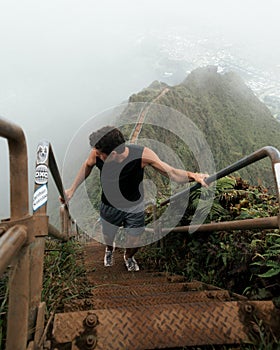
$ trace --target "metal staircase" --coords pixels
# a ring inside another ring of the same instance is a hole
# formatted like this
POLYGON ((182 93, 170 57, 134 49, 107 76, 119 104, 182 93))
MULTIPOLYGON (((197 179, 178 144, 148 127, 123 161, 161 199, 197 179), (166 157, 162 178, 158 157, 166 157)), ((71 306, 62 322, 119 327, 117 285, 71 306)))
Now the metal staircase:
POLYGON ((56 314, 54 319, 53 334, 54 342, 53 349, 106 349, 123 350, 162 349, 213 344, 233 344, 249 342, 259 319, 273 327, 273 316, 276 311, 271 301, 248 301, 245 297, 198 282, 189 282, 183 277, 144 271, 134 272, 127 272, 123 262, 123 252, 120 248, 115 251, 115 266, 108 268, 103 266, 104 246, 96 242, 90 242, 85 247, 85 260, 89 281, 92 285, 92 297, 84 300, 77 300, 64 307, 67 312, 56 314))
MULTIPOLYGON (((33 214, 29 214, 27 151, 25 137, 21 128, 0 118, 0 137, 7 139, 9 148, 10 172, 10 218, 0 221, 0 276, 6 272, 9 276, 6 350, 85 349, 124 349, 128 350, 147 349, 162 349, 215 344, 234 344, 248 342, 259 334, 260 325, 272 330, 273 334, 279 335, 280 310, 275 307, 272 301, 251 301, 241 296, 198 282, 188 282, 181 277, 155 273, 142 270, 135 273, 127 272, 124 265, 122 250, 115 250, 115 266, 105 269, 103 265, 104 246, 93 241, 85 245, 85 262, 88 273, 88 279, 92 285, 92 297, 84 300, 72 300, 65 308, 64 313, 55 314, 52 335, 52 345, 47 338, 48 321, 45 325, 46 305, 41 299, 45 240, 47 236, 53 236, 64 241, 79 236, 75 221, 70 216, 68 205, 61 206, 61 231, 49 224, 47 215, 48 174, 51 173, 60 195, 65 199, 63 186, 51 145, 47 142, 39 143, 37 150, 33 203, 33 214)), ((280 204, 280 151, 268 145, 207 178, 210 183, 266 157, 270 158, 275 181, 276 197, 280 204)), ((274 217, 204 224, 199 227, 200 231, 244 229, 280 229, 280 212, 274 217)), ((196 184, 187 190, 180 192, 159 205, 163 206, 197 188, 196 184)), ((190 227, 185 226, 173 228, 173 232, 187 232, 190 227)), ((165 233, 169 232, 171 228, 156 228, 165 233)))

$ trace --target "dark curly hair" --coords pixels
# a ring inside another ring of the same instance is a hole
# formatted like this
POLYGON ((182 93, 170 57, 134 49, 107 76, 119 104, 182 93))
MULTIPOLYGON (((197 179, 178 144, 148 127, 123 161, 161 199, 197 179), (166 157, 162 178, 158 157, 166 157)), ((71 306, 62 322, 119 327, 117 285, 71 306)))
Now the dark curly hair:
POLYGON ((108 155, 114 150, 119 154, 124 152, 125 148, 125 139, 123 135, 120 130, 112 126, 106 126, 96 131, 91 133, 89 137, 90 145, 92 147, 108 155))

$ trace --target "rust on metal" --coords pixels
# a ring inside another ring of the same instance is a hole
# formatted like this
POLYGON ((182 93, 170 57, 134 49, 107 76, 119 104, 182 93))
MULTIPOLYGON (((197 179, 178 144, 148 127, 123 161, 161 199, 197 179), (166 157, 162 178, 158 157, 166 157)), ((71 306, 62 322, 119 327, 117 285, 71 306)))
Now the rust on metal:
POLYGON ((43 338, 45 320, 46 304, 45 302, 41 302, 39 305, 38 310, 36 321, 36 324, 34 338, 34 343, 38 349, 40 348, 39 345, 42 341, 42 336, 43 338))
POLYGON ((118 297, 114 296, 106 298, 98 299, 93 299, 92 302, 93 308, 97 309, 104 308, 128 306, 147 305, 151 305, 170 304, 174 303, 174 299, 178 303, 205 302, 216 300, 223 301, 230 300, 229 292, 225 291, 214 291, 208 292, 204 291, 192 292, 179 292, 171 293, 169 289, 167 293, 157 293, 148 294, 149 289, 146 286, 146 295, 128 296, 124 296, 118 297))
MULTIPOLYGON (((122 265, 113 266, 109 274, 102 265, 104 251, 96 247, 94 256, 98 263, 88 264, 88 268, 95 268, 96 275, 92 276, 95 286, 91 297, 84 305, 94 310, 56 314, 54 323, 53 334, 58 343, 72 343, 72 349, 107 349, 107 348, 132 350, 213 344, 230 344, 248 341, 251 333, 259 328, 258 319, 275 333, 279 330, 279 312, 270 301, 260 302, 253 302, 237 296, 234 301, 232 295, 225 291, 200 284, 172 280, 160 275, 148 274, 142 271, 128 274, 122 261, 122 265)), ((7 321, 7 350, 37 349, 43 346, 45 335, 43 328, 45 311, 45 304, 40 302, 42 286, 44 242, 49 231, 57 233, 48 223, 48 218, 46 214, 48 171, 52 174, 60 195, 65 200, 65 195, 61 179, 51 145, 47 142, 41 143, 37 150, 35 185, 33 201, 33 216, 29 216, 27 150, 25 137, 22 128, 0 119, 0 136, 8 139, 10 166, 10 205, 11 219, 0 223, 0 273, 12 262, 9 284, 9 301, 7 321)), ((265 157, 270 157, 277 191, 277 197, 280 203, 280 155, 278 150, 269 146, 261 149, 209 177, 206 182, 212 182, 265 157)), ((261 229, 280 227, 280 215, 274 217, 215 224, 204 225, 204 231, 256 228, 261 229)), ((62 235, 68 239, 72 233, 73 224, 67 203, 61 209, 62 235)), ((195 186, 174 196, 160 205, 162 206, 199 187, 195 186)), ((139 132, 144 119, 139 119, 136 132, 139 132)), ((152 208, 156 216, 156 206, 152 208)), ((160 222, 156 229, 161 230, 160 222)), ((177 230, 186 230, 185 226, 177 230)), ((145 118, 143 112, 140 117, 145 118)))
MULTIPOLYGON (((96 327, 98 343, 95 349, 119 349, 134 350, 188 346, 212 344, 234 344, 249 341, 248 334, 242 320, 244 302, 219 302, 172 304, 155 305, 151 306, 144 305, 135 307, 128 307, 94 310, 100 322, 96 327)), ((84 330, 83 321, 88 312, 78 312, 56 315, 53 335, 58 343, 71 343, 75 344, 75 340, 84 330)), ((250 302, 257 315, 263 311, 268 315, 272 313, 274 309, 273 302, 250 302)))
POLYGON ((91 328, 95 327, 98 323, 98 316, 93 312, 89 312, 86 317, 84 321, 84 322, 86 326, 91 328))
MULTIPOLYGON (((279 166, 280 162, 280 154, 279 150, 274 147, 270 146, 266 146, 262 148, 243 158, 210 176, 206 179, 206 183, 209 184, 234 172, 241 169, 262 159, 266 157, 269 157, 273 166, 273 171, 277 196, 279 203, 280 207, 280 170, 279 166)), ((200 183, 195 185, 180 192, 161 202, 159 206, 164 206, 169 203, 182 197, 187 195, 193 191, 201 187, 200 183)))
MULTIPOLYGON (((235 230, 262 229, 278 229, 279 225, 279 219, 277 215, 272 217, 261 218, 238 220, 228 221, 205 224, 187 226, 183 226, 172 228, 163 228, 162 231, 163 233, 168 232, 187 232, 190 230, 194 230, 197 232, 226 231, 235 230)), ((154 231, 151 229, 145 229, 149 232, 154 231)))
MULTIPOLYGON (((10 180, 10 218, 0 223, 0 273, 11 263, 9 281, 9 300, 7 320, 7 333, 6 350, 21 350, 26 348, 29 337, 33 337, 34 329, 38 333, 36 326, 40 324, 38 317, 42 320, 45 309, 38 309, 41 300, 44 245, 44 236, 48 236, 48 220, 44 198, 38 191, 37 197, 33 196, 33 209, 35 208, 33 216, 29 215, 28 157, 25 136, 23 130, 18 126, 8 121, 0 119, 0 137, 6 138, 8 142, 9 152, 10 180)), ((39 188, 47 183, 48 175, 48 157, 44 155, 45 143, 39 153, 38 148, 35 176, 35 189, 39 188)), ((50 166, 60 193, 64 194, 61 180, 51 147, 47 151, 47 155, 50 155, 50 166)), ((33 348, 34 340, 29 343, 29 348, 33 348)))
POLYGON ((21 225, 16 225, 8 230, 0 239, 0 244, 1 248, 0 253, 0 276, 2 275, 6 268, 11 262, 14 257, 19 251, 22 248, 26 241, 27 237, 27 231, 25 226, 21 225))
POLYGON ((151 288, 152 285, 137 291, 135 290, 136 295, 132 292, 131 288, 126 288, 127 294, 121 295, 122 296, 114 294, 114 289, 110 291, 110 294, 92 298, 81 301, 81 300, 72 301, 71 303, 64 305, 64 311, 85 310, 89 309, 93 310, 114 308, 126 306, 151 305, 170 304, 174 303, 174 299, 178 303, 204 302, 213 301, 230 301, 231 299, 229 292, 224 290, 216 291, 193 291, 189 292, 177 291, 173 291, 166 286, 166 291, 161 293, 155 288, 151 288))
POLYGON ((7 322, 8 325, 7 330, 6 350, 20 350, 25 349, 27 343, 28 329, 29 298, 30 286, 29 274, 30 272, 30 261, 29 246, 23 246, 18 254, 16 263, 11 267, 11 272, 9 282, 9 298, 7 322))
POLYGON ((110 271, 102 266, 102 257, 104 253, 104 247, 96 241, 86 245, 87 256, 85 260, 89 276, 97 282, 92 290, 92 298, 66 306, 65 313, 56 315, 54 321, 53 336, 58 344, 71 344, 73 350, 86 349, 87 339, 98 339, 94 345, 94 349, 117 349, 136 350, 162 348, 171 348, 189 346, 233 344, 249 342, 253 330, 256 326, 256 318, 271 328, 279 326, 277 312, 271 301, 258 302, 248 301, 245 297, 231 294, 227 291, 198 281, 186 282, 184 277, 152 273, 142 271, 132 274, 122 269, 122 253, 118 248, 115 252, 115 262, 117 266, 113 266, 110 271), (94 323, 97 318, 99 323, 94 323))
POLYGON ((1 236, 6 232, 6 228, 5 227, 1 227, 0 225, 0 236, 1 236))
MULTIPOLYGON (((21 248, 18 252, 14 252, 14 264, 12 267, 9 282, 9 299, 7 323, 7 335, 6 350, 21 350, 26 346, 27 338, 28 309, 29 291, 29 268, 30 264, 29 257, 29 251, 26 245, 23 244, 21 248), (21 323, 21 327, 17 326, 21 323)), ((26 217, 29 211, 28 190, 28 176, 27 149, 25 137, 23 130, 13 123, 0 119, 0 137, 6 138, 8 142, 9 150, 10 182, 10 212, 11 220, 17 220, 26 217)), ((3 248, 1 246, 1 253, 3 248)))
POLYGON ((11 218, 14 219, 22 217, 28 214, 29 209, 28 192, 28 174, 27 153, 27 149, 25 137, 23 130, 18 126, 10 122, 0 119, 0 137, 5 137, 8 141, 9 150, 10 170, 10 206, 11 218))
POLYGON ((45 215, 41 215, 33 216, 27 215, 21 218, 15 219, 2 220, 0 224, 0 228, 5 232, 9 229, 17 225, 22 225, 26 227, 28 234, 27 240, 26 244, 27 244, 31 243, 34 239, 35 237, 42 236, 47 236, 48 234, 48 217, 45 215))
POLYGON ((60 232, 56 227, 49 223, 48 228, 48 235, 53 237, 54 238, 64 241, 67 241, 68 237, 68 236, 60 232))

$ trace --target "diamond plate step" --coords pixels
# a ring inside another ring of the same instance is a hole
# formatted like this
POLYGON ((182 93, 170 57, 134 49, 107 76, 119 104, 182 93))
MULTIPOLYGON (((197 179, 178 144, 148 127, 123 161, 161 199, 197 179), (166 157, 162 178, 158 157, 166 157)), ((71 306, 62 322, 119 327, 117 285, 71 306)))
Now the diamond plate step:
POLYGON ((103 267, 104 247, 95 241, 85 247, 85 264, 87 271, 87 278, 92 284, 92 297, 85 300, 73 300, 65 306, 65 313, 55 314, 53 329, 53 348, 74 350, 91 349, 138 350, 173 348, 177 347, 244 343, 249 341, 249 335, 259 326, 258 319, 277 333, 279 327, 280 311, 275 309, 272 302, 250 302, 242 296, 229 294, 229 292, 197 281, 189 282, 183 277, 143 271, 132 273, 126 270, 123 260, 123 251, 118 249, 114 252, 115 262, 114 266, 107 268, 103 267))
POLYGON ((71 303, 64 305, 64 312, 79 310, 84 310, 108 308, 114 308, 126 306, 151 305, 178 303, 204 302, 213 301, 228 301, 232 300, 228 291, 221 290, 199 291, 193 291, 185 292, 179 291, 171 292, 169 289, 165 292, 161 292, 146 288, 147 289, 140 294, 136 289, 134 294, 129 288, 125 288, 126 292, 120 295, 116 295, 119 293, 112 293, 105 296, 100 295, 99 297, 80 300, 72 300, 71 303))
POLYGON ((58 344, 72 343, 72 350, 81 349, 91 349, 138 350, 166 348, 213 344, 232 344, 247 342, 252 325, 256 323, 256 318, 260 317, 268 324, 272 323, 275 310, 272 302, 254 302, 232 301, 230 302, 202 302, 178 304, 148 305, 94 310, 89 312, 85 311, 57 314, 54 321, 53 336, 58 344))

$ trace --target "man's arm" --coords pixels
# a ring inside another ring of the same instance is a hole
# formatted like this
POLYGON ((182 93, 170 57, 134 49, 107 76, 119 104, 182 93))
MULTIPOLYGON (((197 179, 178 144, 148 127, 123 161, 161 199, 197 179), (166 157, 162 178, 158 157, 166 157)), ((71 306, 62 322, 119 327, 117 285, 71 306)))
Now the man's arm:
POLYGON ((205 179, 210 176, 208 174, 196 173, 180 169, 175 168, 164 162, 160 159, 156 153, 149 148, 145 147, 143 151, 142 160, 142 167, 149 165, 159 172, 165 176, 170 178, 173 181, 179 183, 185 183, 191 181, 195 181, 199 183, 203 186, 208 187, 205 181, 205 179))
POLYGON ((96 152, 94 148, 90 153, 89 156, 84 162, 78 172, 77 175, 69 189, 65 190, 65 194, 68 202, 73 196, 75 192, 82 182, 88 177, 91 172, 93 167, 96 163, 96 152))

